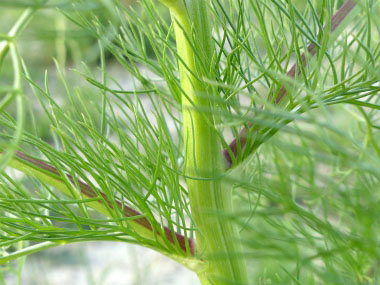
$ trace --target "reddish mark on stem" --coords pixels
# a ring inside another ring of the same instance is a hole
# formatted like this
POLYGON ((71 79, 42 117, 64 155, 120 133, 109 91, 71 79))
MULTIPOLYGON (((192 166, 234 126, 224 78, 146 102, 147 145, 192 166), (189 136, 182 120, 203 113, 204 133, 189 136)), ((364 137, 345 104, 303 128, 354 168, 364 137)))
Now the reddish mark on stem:
MULTIPOLYGON (((109 208, 114 209, 114 205, 123 210, 124 217, 128 217, 141 216, 143 214, 117 200, 111 202, 108 197, 104 193, 100 191, 96 191, 87 184, 82 181, 78 180, 77 182, 79 186, 81 193, 86 196, 90 198, 95 198, 100 196, 103 198, 98 203, 106 203, 109 208)), ((47 163, 37 159, 30 157, 22 152, 19 151, 15 154, 18 158, 38 167, 59 177, 61 177, 61 175, 57 169, 51 165, 47 163)), ((174 245, 177 243, 185 254, 187 251, 186 242, 186 238, 182 235, 178 233, 173 233, 171 229, 165 226, 163 227, 166 238, 174 245)), ((153 232, 153 228, 151 224, 147 218, 143 217, 132 220, 145 228, 153 232)), ((195 248, 193 239, 187 237, 188 247, 192 256, 194 256, 195 252, 195 248)), ((67 174, 66 177, 75 185, 75 180, 71 175, 67 174)), ((156 234, 160 235, 159 233, 156 234)))
MULTIPOLYGON (((232 167, 233 158, 236 158, 238 154, 238 147, 242 150, 245 146, 247 140, 248 130, 245 126, 238 135, 238 139, 236 138, 230 143, 228 149, 227 148, 223 150, 223 155, 225 159, 228 168, 232 167)), ((335 31, 336 29, 341 23, 357 4, 355 0, 347 0, 331 18, 331 32, 335 31)), ((277 95, 275 103, 278 104, 286 95, 287 91, 284 85, 282 85, 277 95)), ((300 68, 297 69, 297 62, 287 71, 287 76, 294 78, 297 70, 298 74, 300 74, 300 68)), ((312 56, 316 55, 316 47, 314 43, 310 43, 307 48, 308 53, 312 56)), ((304 66, 307 64, 305 52, 301 56, 302 65, 304 66)), ((249 124, 247 128, 252 128, 254 124, 249 124)), ((269 100, 273 97, 269 96, 269 100)))

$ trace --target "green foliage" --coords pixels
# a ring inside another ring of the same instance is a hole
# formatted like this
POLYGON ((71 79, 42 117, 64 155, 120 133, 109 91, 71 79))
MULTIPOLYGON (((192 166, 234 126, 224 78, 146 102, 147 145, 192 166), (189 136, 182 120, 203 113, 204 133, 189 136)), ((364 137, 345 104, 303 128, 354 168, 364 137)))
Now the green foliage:
POLYGON ((249 280, 254 284, 337 284, 376 283, 378 279, 379 208, 380 154, 379 138, 380 38, 379 3, 371 0, 360 1, 341 23, 333 16, 340 7, 353 1, 269 1, 265 0, 164 1, 171 9, 173 20, 165 6, 153 0, 130 4, 118 1, 0 1, 0 6, 20 18, 7 18, 7 30, 1 30, 0 43, 0 110, 1 167, 0 184, 0 241, 3 263, 51 247, 80 241, 99 240, 131 242, 155 249, 197 272, 206 272, 208 261, 231 259, 231 253, 213 249, 213 256, 203 260, 192 252, 193 240, 199 245, 203 235, 206 248, 209 244, 194 206, 194 186, 204 191, 211 180, 233 194, 234 212, 216 207, 208 210, 207 215, 232 223, 239 229, 243 246, 242 252, 233 252, 235 258, 247 259, 249 280), (47 69, 43 75, 26 47, 37 37, 50 55, 38 62, 47 69), (189 156, 188 138, 195 142, 209 143, 210 151, 202 157, 189 156), (194 113, 200 114, 200 121, 213 135, 197 137, 197 123, 193 124, 194 113), (54 20, 50 39, 34 36, 45 32, 45 19, 54 20), (222 145, 231 164, 221 165, 222 145), (20 154, 19 150, 43 159, 44 163, 20 154), (25 175, 15 176, 10 167, 21 170, 25 175), (198 157, 208 163, 208 168, 201 169, 198 157), (183 45, 193 57, 190 61, 183 52, 183 45), (205 16, 209 17, 210 31, 203 23, 205 16), (235 147, 228 147, 232 138, 236 138, 235 147), (189 173, 188 166, 194 164, 195 170, 189 173), (177 2, 182 10, 172 10, 177 2), (202 4, 197 15, 196 3, 202 4), (183 120, 182 113, 192 114, 183 120))

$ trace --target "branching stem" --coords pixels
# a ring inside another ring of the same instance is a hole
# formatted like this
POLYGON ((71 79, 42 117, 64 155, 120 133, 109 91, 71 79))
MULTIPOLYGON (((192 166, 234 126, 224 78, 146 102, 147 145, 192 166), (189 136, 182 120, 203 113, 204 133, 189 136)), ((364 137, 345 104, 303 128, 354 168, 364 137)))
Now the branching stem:
MULTIPOLYGON (((125 217, 139 217, 130 221, 135 224, 136 230, 145 236, 149 237, 153 237, 153 229, 151 224, 148 219, 143 216, 144 215, 119 201, 111 201, 103 192, 94 190, 87 184, 81 181, 77 181, 77 183, 71 175, 67 174, 67 178, 74 184, 78 184, 80 190, 82 195, 89 198, 94 198, 99 197, 99 200, 94 202, 89 202, 88 204, 98 211, 106 215, 110 214, 108 209, 112 210, 115 204, 122 211, 125 217), (107 207, 101 206, 106 205, 107 207)), ((21 152, 17 152, 16 155, 17 159, 12 161, 10 165, 14 168, 32 176, 36 176, 46 183, 47 183, 59 189, 64 193, 69 192, 66 186, 62 184, 62 178, 60 172, 53 166, 45 162, 31 157, 21 152), (30 164, 32 166, 28 166, 26 163, 30 164)), ((183 251, 186 256, 187 249, 186 240, 184 236, 176 232, 174 238, 173 233, 168 227, 163 227, 164 234, 174 247, 177 242, 179 246, 183 251)), ((192 256, 194 253, 194 244, 192 239, 188 239, 188 246, 192 256)))
POLYGON ((211 96, 218 96, 214 89, 203 80, 203 78, 214 79, 212 60, 214 52, 207 4, 205 0, 198 0, 188 1, 188 8, 180 1, 161 1, 170 8, 174 20, 177 49, 180 58, 179 67, 182 92, 182 105, 186 166, 186 175, 195 179, 188 178, 187 183, 192 214, 195 223, 198 229, 196 243, 196 255, 210 264, 207 269, 197 273, 203 284, 229 284, 233 283, 246 284, 247 278, 245 259, 241 255, 241 246, 238 232, 231 220, 223 218, 221 214, 232 213, 232 194, 221 178, 223 173, 223 164, 221 152, 221 144, 215 128, 212 112, 205 112, 201 110, 214 110, 215 106, 211 96))
MULTIPOLYGON (((229 150, 224 148, 223 155, 229 169, 232 167, 233 157, 232 159, 231 154, 236 158, 238 154, 238 148, 243 149, 247 141, 247 137, 249 130, 245 127, 239 132, 239 138, 235 138, 229 145, 229 150)), ((357 4, 357 2, 353 0, 347 0, 340 8, 331 18, 331 33, 335 31, 343 21, 350 13, 354 9, 357 4)), ((282 101, 285 96, 287 92, 286 86, 282 85, 279 90, 276 96, 275 103, 278 104, 282 101)), ((301 69, 297 68, 297 63, 294 63, 287 73, 288 77, 295 78, 296 72, 300 73, 301 69)), ((310 43, 307 48, 308 53, 312 56, 316 55, 316 47, 314 43, 310 43)), ((307 62, 305 53, 302 53, 301 57, 302 65, 306 67, 307 62)), ((248 128, 252 128, 254 127, 251 123, 248 128)), ((269 96, 269 100, 271 100, 273 96, 269 96)))

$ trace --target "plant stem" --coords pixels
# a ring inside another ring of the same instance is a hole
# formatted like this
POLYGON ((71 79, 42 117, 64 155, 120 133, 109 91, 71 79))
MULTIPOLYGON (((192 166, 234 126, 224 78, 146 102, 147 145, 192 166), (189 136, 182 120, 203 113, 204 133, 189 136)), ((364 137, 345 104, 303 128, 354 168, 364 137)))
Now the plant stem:
MULTIPOLYGON (((243 149, 247 141, 248 129, 245 127, 240 131, 238 140, 235 138, 229 145, 228 149, 223 149, 223 155, 228 168, 232 168, 233 157, 232 159, 231 153, 236 159, 238 152, 238 148, 243 149)), ((340 26, 343 21, 350 13, 354 9, 357 4, 357 2, 353 0, 347 0, 340 8, 331 18, 330 33, 332 33, 340 26)), ((283 84, 279 90, 277 95, 275 101, 276 104, 279 104, 285 96, 287 92, 287 90, 283 84)), ((298 74, 300 73, 301 69, 297 68, 297 63, 294 63, 287 73, 287 76, 294 78, 297 70, 298 74)), ((310 43, 307 48, 308 53, 313 57, 316 53, 316 47, 314 43, 310 43)), ((303 52, 301 56, 302 66, 307 64, 306 56, 303 52)), ((270 94, 269 101, 273 98, 270 94)), ((253 127, 252 125, 249 125, 249 129, 253 127)), ((277 93, 275 90, 274 94, 277 93)))
MULTIPOLYGON (((81 195, 90 198, 99 198, 98 200, 86 203, 94 209, 107 216, 111 216, 115 206, 122 210, 124 216, 129 218, 136 217, 135 219, 131 219, 130 222, 131 226, 139 233, 143 236, 149 238, 154 238, 153 228, 149 220, 136 210, 124 204, 117 200, 111 201, 102 191, 96 191, 87 184, 78 180, 78 184, 81 195)), ((10 166, 23 172, 29 175, 38 177, 40 180, 58 189, 71 197, 71 193, 66 185, 59 171, 55 167, 40 160, 31 157, 21 152, 16 152, 16 159, 11 161, 10 166)), ((188 250, 193 256, 194 252, 193 239, 187 239, 178 233, 173 233, 168 227, 164 226, 163 229, 163 233, 157 232, 158 236, 164 235, 169 242, 175 247, 177 242, 183 253, 186 257, 188 250)), ((66 175, 68 179, 71 183, 76 184, 74 178, 70 175, 66 175)), ((159 239, 164 246, 165 243, 159 239)), ((0 157, 3 155, 0 151, 0 157)))
POLYGON ((221 152, 221 143, 214 126, 214 120, 211 112, 214 108, 211 96, 217 96, 212 87, 208 86, 201 78, 212 77, 212 57, 214 53, 206 1, 202 0, 194 0, 188 3, 189 10, 188 12, 182 1, 161 1, 170 8, 174 22, 178 56, 180 57, 179 66, 182 93, 182 104, 186 165, 187 183, 193 219, 198 229, 196 243, 196 255, 200 258, 206 260, 209 265, 206 270, 197 273, 203 284, 247 283, 245 259, 238 255, 241 251, 241 245, 238 232, 231 221, 222 217, 221 213, 232 213, 232 192, 223 183, 222 179, 223 163, 221 152), (196 40, 194 40, 192 32, 194 32, 196 40), (193 47, 197 48, 196 55, 193 47))
POLYGON ((21 60, 18 53, 15 43, 11 42, 9 46, 12 62, 14 76, 13 91, 6 96, 0 103, 0 110, 5 108, 16 97, 17 113, 17 123, 16 128, 13 134, 13 138, 11 142, 9 142, 7 147, 3 154, 0 158, 0 171, 4 170, 4 169, 12 158, 16 151, 17 147, 21 141, 24 129, 25 115, 24 96, 23 92, 22 75, 21 60))
MULTIPOLYGON (((37 10, 36 8, 27 8, 22 14, 15 24, 11 29, 8 34, 9 38, 13 39, 19 35, 33 17, 37 10)), ((0 64, 7 53, 8 53, 10 41, 8 40, 3 40, 5 41, 0 41, 0 64)))
POLYGON ((47 249, 54 247, 60 246, 69 242, 52 242, 48 241, 48 242, 39 243, 22 249, 11 253, 11 254, 4 256, 0 258, 0 265, 20 257, 27 256, 34 253, 47 249))

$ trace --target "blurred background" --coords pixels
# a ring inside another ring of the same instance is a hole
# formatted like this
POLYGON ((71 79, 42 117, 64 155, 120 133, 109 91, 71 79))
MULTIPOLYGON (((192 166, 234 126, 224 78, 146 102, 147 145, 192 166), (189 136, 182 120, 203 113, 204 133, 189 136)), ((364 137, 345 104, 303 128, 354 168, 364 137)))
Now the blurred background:
MULTIPOLYGON (((200 284, 197 275, 177 263, 154 251, 138 246, 129 244, 112 242, 82 242, 82 243, 67 245, 47 250, 31 255, 26 258, 22 274, 21 284, 17 282, 16 273, 12 274, 12 270, 5 273, 5 284, 56 285, 64 285, 68 284, 83 285, 88 284, 94 285, 107 284, 111 285, 142 284, 176 284, 193 285, 200 284)), ((2 270, 7 270, 3 266, 2 270)))

